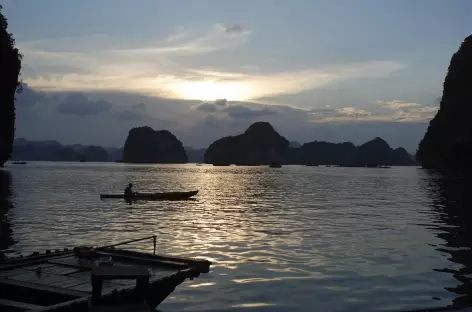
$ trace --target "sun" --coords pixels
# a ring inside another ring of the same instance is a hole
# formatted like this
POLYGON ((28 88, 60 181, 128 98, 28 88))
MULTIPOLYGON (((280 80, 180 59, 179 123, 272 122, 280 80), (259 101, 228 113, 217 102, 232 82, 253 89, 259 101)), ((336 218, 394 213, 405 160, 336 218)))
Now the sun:
POLYGON ((224 83, 226 82, 203 81, 197 81, 193 82, 184 82, 175 84, 172 88, 175 94, 179 97, 184 99, 208 101, 220 99, 226 99, 229 101, 241 101, 250 99, 253 88, 250 84, 243 82, 232 82, 224 83))

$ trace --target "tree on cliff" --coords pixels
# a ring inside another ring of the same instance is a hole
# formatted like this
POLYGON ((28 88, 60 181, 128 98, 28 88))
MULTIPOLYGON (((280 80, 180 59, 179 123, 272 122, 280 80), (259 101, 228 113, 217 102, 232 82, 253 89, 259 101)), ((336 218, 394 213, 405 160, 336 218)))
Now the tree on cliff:
POLYGON ((124 146, 123 157, 123 161, 127 163, 186 163, 188 160, 185 150, 181 142, 170 132, 166 130, 158 131, 154 131, 151 127, 144 127, 134 128, 130 130, 124 146))
POLYGON ((15 42, 11 33, 7 31, 8 24, 7 20, 3 14, 3 9, 0 4, 0 167, 11 157, 15 128, 15 92, 20 85, 18 80, 21 68, 21 55, 15 46, 15 42))
POLYGON ((469 120, 472 113, 472 35, 464 40, 459 49, 452 57, 450 63, 443 87, 443 93, 439 110, 435 117, 431 120, 426 133, 419 145, 416 157, 425 168, 438 168, 467 167, 471 161, 472 157, 472 124, 469 120))

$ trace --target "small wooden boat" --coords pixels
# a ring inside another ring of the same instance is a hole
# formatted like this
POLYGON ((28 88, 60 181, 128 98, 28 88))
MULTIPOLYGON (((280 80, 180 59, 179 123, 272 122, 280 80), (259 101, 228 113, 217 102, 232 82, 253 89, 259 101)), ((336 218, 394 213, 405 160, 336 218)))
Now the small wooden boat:
POLYGON ((0 311, 53 311, 57 312, 74 311, 95 311, 119 305, 147 303, 150 308, 154 309, 173 292, 175 288, 188 278, 193 279, 203 273, 209 273, 211 262, 206 260, 156 255, 156 236, 150 236, 109 246, 99 247, 77 247, 72 250, 66 249, 53 251, 49 250, 42 254, 34 253, 28 256, 8 259, 0 262, 0 311), (119 246, 150 239, 154 239, 154 254, 115 248, 119 246))
POLYGON ((198 190, 193 191, 185 192, 174 192, 152 193, 136 193, 132 196, 126 196, 123 194, 100 194, 100 199, 115 199, 138 200, 181 200, 188 199, 198 194, 198 190))
POLYGON ((281 168, 282 166, 280 163, 276 162, 272 162, 269 166, 269 167, 274 168, 281 168))

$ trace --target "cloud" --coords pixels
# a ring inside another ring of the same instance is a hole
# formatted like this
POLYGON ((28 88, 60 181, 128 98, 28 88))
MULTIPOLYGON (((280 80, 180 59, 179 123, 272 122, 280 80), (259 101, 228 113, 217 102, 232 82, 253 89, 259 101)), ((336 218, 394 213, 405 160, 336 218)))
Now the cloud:
POLYGON ((85 96, 81 93, 71 93, 66 96, 58 105, 56 109, 58 113, 64 114, 82 116, 87 116, 94 115, 102 113, 107 112, 112 108, 112 104, 104 100, 100 100, 94 101, 85 96))
POLYGON ((361 109, 353 107, 345 107, 341 108, 335 109, 330 108, 312 109, 308 111, 313 118, 310 120, 317 121, 322 121, 326 122, 329 121, 350 120, 361 119, 365 119, 372 116, 371 112, 361 109))
POLYGON ((244 31, 244 28, 242 26, 238 25, 233 25, 231 26, 226 26, 225 29, 226 33, 240 33, 244 31))
POLYGON ((215 103, 208 102, 204 102, 194 107, 195 110, 208 113, 213 113, 219 111, 219 109, 215 103))
POLYGON ((398 100, 388 101, 376 100, 378 101, 374 101, 374 103, 382 107, 394 110, 423 106, 422 104, 411 102, 407 102, 398 100))
POLYGON ((241 105, 231 105, 227 107, 222 110, 227 113, 229 117, 239 119, 244 119, 255 118, 264 116, 277 115, 277 111, 267 108, 269 107, 264 107, 264 108, 260 110, 241 105))
POLYGON ((119 120, 138 120, 142 119, 146 116, 147 108, 146 104, 142 103, 138 103, 140 104, 133 105, 132 107, 120 109, 119 110, 115 112, 115 114, 119 120))
POLYGON ((225 99, 218 99, 214 101, 207 101, 192 107, 192 109, 203 112, 210 113, 214 113, 220 110, 224 107, 228 106, 228 101, 225 99))
POLYGON ((40 101, 45 98, 45 94, 42 92, 37 91, 29 87, 30 86, 26 83, 22 83, 21 88, 22 88, 22 92, 16 95, 16 99, 15 103, 17 107, 23 107, 28 108, 33 106, 40 101))
POLYGON ((266 106, 262 107, 263 105, 256 103, 235 102, 233 103, 229 102, 225 99, 217 99, 219 100, 204 102, 192 107, 194 110, 210 114, 217 113, 221 114, 226 113, 228 117, 236 119, 241 119, 261 117, 264 116, 277 115, 277 111, 266 106))
POLYGON ((228 101, 225 99, 218 99, 214 101, 214 103, 215 105, 224 107, 228 105, 228 101))
POLYGON ((437 112, 439 108, 436 106, 427 106, 423 104, 413 102, 409 102, 398 100, 386 101, 378 100, 373 102, 383 108, 395 111, 391 118, 397 121, 429 121, 437 112))
POLYGON ((75 38, 57 38, 39 41, 19 42, 18 46, 25 55, 25 63, 34 75, 24 75, 32 87, 45 91, 123 91, 170 98, 201 100, 212 100, 223 98, 233 101, 252 100, 285 94, 293 94, 316 88, 321 88, 352 79, 385 78, 404 67, 403 63, 393 60, 381 60, 352 63, 334 64, 313 68, 293 68, 281 71, 250 65, 245 61, 241 64, 239 54, 235 53, 236 49, 245 45, 251 38, 252 32, 238 25, 228 26, 217 24, 206 31, 180 29, 175 33, 158 40, 142 42, 121 42, 116 38, 103 35, 75 38), (218 67, 211 68, 202 65, 201 58, 206 57, 221 59, 217 56, 226 56, 228 64, 218 67))

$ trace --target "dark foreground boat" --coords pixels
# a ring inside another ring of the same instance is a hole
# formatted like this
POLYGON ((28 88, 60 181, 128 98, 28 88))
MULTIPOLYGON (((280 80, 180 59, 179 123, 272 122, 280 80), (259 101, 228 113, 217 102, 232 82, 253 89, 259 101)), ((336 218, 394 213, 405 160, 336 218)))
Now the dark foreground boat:
POLYGON ((104 247, 77 247, 72 250, 63 250, 47 251, 43 254, 35 253, 30 256, 0 261, 0 311, 4 312, 15 311, 97 311, 113 306, 134 303, 138 305, 145 302, 151 309, 155 309, 174 289, 188 278, 193 279, 203 273, 208 273, 211 264, 208 260, 190 259, 158 255, 155 254, 156 243, 156 235, 104 247), (154 254, 121 249, 115 247, 144 240, 154 238, 154 254))
POLYGON ((100 194, 100 199, 115 199, 138 200, 179 200, 188 199, 198 194, 198 190, 194 191, 184 192, 176 192, 154 193, 136 193, 132 196, 126 196, 123 194, 100 194))

